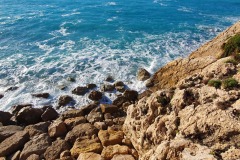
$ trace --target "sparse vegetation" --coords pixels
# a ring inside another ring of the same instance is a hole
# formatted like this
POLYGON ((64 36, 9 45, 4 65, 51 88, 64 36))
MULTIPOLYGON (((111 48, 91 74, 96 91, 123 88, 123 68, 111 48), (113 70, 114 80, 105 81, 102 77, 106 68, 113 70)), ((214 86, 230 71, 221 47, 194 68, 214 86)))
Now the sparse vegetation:
POLYGON ((238 86, 238 81, 233 78, 228 78, 226 79, 222 82, 222 85, 225 90, 226 89, 230 89, 238 86))
POLYGON ((213 80, 209 80, 208 83, 209 86, 212 86, 216 88, 220 88, 222 83, 220 80, 212 79, 213 80))
POLYGON ((225 57, 227 57, 231 55, 235 56, 236 55, 240 52, 240 34, 238 34, 234 36, 229 39, 228 42, 223 45, 222 48, 224 51, 223 56, 222 54, 222 58, 225 57))
POLYGON ((239 64, 238 63, 235 59, 228 59, 228 60, 224 62, 226 63, 231 63, 235 65, 239 64))

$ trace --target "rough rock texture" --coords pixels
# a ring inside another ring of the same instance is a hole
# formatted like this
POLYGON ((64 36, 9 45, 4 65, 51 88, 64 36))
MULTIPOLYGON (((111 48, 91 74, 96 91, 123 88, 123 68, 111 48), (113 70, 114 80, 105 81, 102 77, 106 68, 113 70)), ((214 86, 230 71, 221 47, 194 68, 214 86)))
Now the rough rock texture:
POLYGON ((25 144, 20 156, 20 160, 26 160, 29 156, 33 154, 42 155, 51 144, 51 140, 47 134, 43 134, 36 136, 31 139, 30 141, 25 144))
POLYGON ((98 134, 98 136, 100 140, 104 147, 105 146, 113 145, 117 144, 121 144, 122 141, 124 137, 124 133, 121 131, 112 131, 104 130, 100 130, 98 134))
POLYGON ((48 93, 35 93, 37 94, 32 94, 33 97, 42 98, 47 98, 51 95, 48 93))
POLYGON ((14 153, 23 147, 25 143, 29 140, 29 136, 28 132, 20 131, 16 133, 10 137, 6 139, 2 142, 0 144, 0 156, 8 156, 14 153))
POLYGON ((150 78, 151 75, 150 74, 146 69, 142 68, 141 67, 138 71, 137 75, 137 79, 140 81, 144 81, 150 78))
POLYGON ((66 124, 68 130, 70 130, 76 126, 77 125, 82 123, 86 123, 86 118, 82 116, 78 117, 65 119, 64 123, 66 124))
POLYGON ((133 156, 131 155, 129 155, 125 154, 127 155, 121 154, 119 155, 114 155, 112 159, 110 160, 135 160, 133 156))
POLYGON ((118 111, 118 107, 114 105, 106 104, 101 104, 100 106, 102 113, 114 113, 118 111))
POLYGON ((78 158, 77 160, 103 160, 103 159, 100 154, 92 153, 94 152, 90 152, 88 153, 81 153, 78 158))
POLYGON ((97 91, 94 91, 90 92, 90 93, 88 97, 90 99, 94 101, 100 101, 98 100, 102 99, 103 94, 101 92, 97 91))
POLYGON ((39 155, 35 154, 33 154, 29 156, 26 160, 41 160, 39 155))
POLYGON ((58 105, 60 106, 64 106, 72 102, 74 102, 74 100, 71 96, 65 95, 59 97, 58 105))
POLYGON ((48 132, 48 128, 50 124, 50 122, 41 122, 33 125, 29 125, 24 128, 24 130, 28 132, 30 136, 31 137, 35 137, 33 136, 39 135, 43 133, 47 133, 48 132))
POLYGON ((102 152, 101 155, 105 160, 109 160, 113 158, 114 155, 123 154, 127 154, 131 153, 131 151, 129 147, 127 146, 121 146, 117 144, 118 145, 113 145, 105 147, 102 152))
POLYGON ((84 95, 88 92, 88 88, 86 87, 81 87, 79 86, 75 88, 72 92, 74 94, 83 96, 84 95))
POLYGON ((7 125, 9 126, 4 126, 0 127, 0 142, 16 133, 16 132, 24 130, 23 129, 23 128, 19 126, 13 125, 7 125))
POLYGON ((40 122, 41 122, 41 116, 43 112, 43 110, 38 108, 26 107, 25 107, 21 109, 18 113, 16 117, 17 122, 21 124, 27 124, 25 125, 34 124, 40 122))
POLYGON ((0 122, 4 125, 5 125, 9 123, 10 119, 12 116, 13 115, 8 112, 0 111, 0 122))
POLYGON ((60 137, 65 136, 65 135, 67 132, 67 128, 65 123, 59 120, 54 121, 51 125, 50 125, 48 129, 48 133, 51 138, 54 137, 60 137))
POLYGON ((56 120, 54 119, 58 118, 58 114, 56 110, 50 106, 48 107, 47 107, 41 116, 42 120, 45 121, 56 120))

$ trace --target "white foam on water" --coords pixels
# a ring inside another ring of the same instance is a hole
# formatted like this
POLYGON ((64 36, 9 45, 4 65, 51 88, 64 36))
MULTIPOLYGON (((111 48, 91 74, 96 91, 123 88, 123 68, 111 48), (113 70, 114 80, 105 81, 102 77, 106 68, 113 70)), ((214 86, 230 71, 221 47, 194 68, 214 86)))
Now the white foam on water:
POLYGON ((63 14, 62 17, 68 17, 74 15, 78 15, 82 13, 80 12, 71 12, 73 13, 63 14))
POLYGON ((117 17, 110 17, 112 18, 108 18, 107 21, 109 22, 113 21, 117 19, 117 17))
POLYGON ((62 27, 61 26, 60 30, 57 31, 64 36, 66 36, 70 34, 71 33, 68 33, 66 28, 62 27))
POLYGON ((176 10, 183 12, 192 13, 194 11, 190 8, 188 8, 183 6, 179 8, 176 10))
POLYGON ((105 5, 110 6, 116 6, 118 4, 115 2, 107 2, 107 4, 105 5))

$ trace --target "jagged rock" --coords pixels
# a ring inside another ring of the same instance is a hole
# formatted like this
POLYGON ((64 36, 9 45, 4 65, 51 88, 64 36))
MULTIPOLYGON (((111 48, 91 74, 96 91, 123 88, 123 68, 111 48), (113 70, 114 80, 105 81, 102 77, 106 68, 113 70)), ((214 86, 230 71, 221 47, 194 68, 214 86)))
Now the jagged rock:
POLYGON ((151 75, 150 74, 146 69, 142 68, 140 68, 137 73, 137 79, 140 81, 144 81, 150 78, 151 75))
POLYGON ((88 88, 86 87, 81 87, 79 86, 75 88, 72 92, 74 94, 78 95, 82 95, 82 96, 86 94, 88 92, 88 88))
POLYGON ((95 84, 88 84, 87 87, 87 89, 93 89, 97 87, 97 85, 95 84))
POLYGON ((97 129, 102 130, 106 130, 107 128, 107 126, 105 122, 95 122, 94 125, 97 129))
POLYGON ((94 109, 98 107, 98 105, 94 104, 88 104, 90 105, 83 106, 79 109, 83 112, 83 115, 87 115, 88 114, 94 109))
POLYGON ((11 107, 11 109, 12 113, 16 115, 22 108, 27 107, 32 107, 32 104, 19 104, 21 105, 16 105, 11 107))
POLYGON ((17 132, 13 135, 10 137, 9 137, 2 142, 0 144, 0 156, 8 156, 14 153, 23 147, 25 143, 29 140, 29 136, 28 132, 20 131, 18 132, 17 132))
POLYGON ((114 113, 118 111, 118 107, 114 105, 108 104, 100 104, 100 106, 102 113, 114 113))
POLYGON ((63 122, 59 120, 57 120, 53 122, 48 128, 48 133, 51 138, 56 137, 60 137, 65 136, 65 135, 67 132, 66 124, 63 122))
POLYGON ((71 152, 68 150, 66 150, 62 152, 61 151, 60 158, 61 159, 65 157, 70 157, 71 156, 71 152))
POLYGON ((29 156, 26 160, 41 160, 39 155, 35 154, 33 154, 29 156))
POLYGON ((50 94, 48 93, 35 93, 37 94, 32 94, 33 97, 41 98, 45 98, 45 99, 49 98, 50 94))
POLYGON ((125 86, 123 82, 121 81, 116 81, 114 84, 115 88, 117 86, 125 86))
POLYGON ((137 100, 138 96, 138 92, 134 90, 126 90, 123 94, 123 95, 126 99, 130 101, 134 101, 137 100))
POLYGON ((37 136, 36 136, 31 139, 30 141, 25 144, 20 156, 20 159, 18 160, 26 160, 29 156, 33 154, 42 155, 51 144, 51 140, 47 134, 42 134, 37 136))
POLYGON ((8 158, 11 160, 19 160, 20 155, 21 151, 19 150, 13 154, 8 158))
POLYGON ((80 124, 76 126, 70 131, 67 134, 65 138, 65 140, 69 142, 71 144, 73 144, 78 137, 90 136, 88 137, 90 137, 97 134, 98 130, 92 125, 89 123, 82 123, 84 124, 80 124))
POLYGON ((151 78, 147 79, 145 82, 145 86, 148 88, 155 86, 154 85, 153 79, 151 78))
POLYGON ((21 131, 24 129, 20 126, 12 125, 7 125, 9 126, 4 126, 0 127, 0 142, 1 142, 7 138, 11 136, 19 131, 21 131))
POLYGON ((48 107, 46 107, 46 108, 42 115, 41 116, 42 120, 45 121, 49 121, 54 120, 58 118, 58 114, 56 110, 50 106, 48 107))
POLYGON ((71 151, 71 155, 76 158, 80 155, 79 154, 83 153, 92 152, 97 153, 101 153, 101 152, 103 148, 103 147, 98 138, 92 139, 80 139, 80 138, 76 140, 71 150, 69 151, 71 151))
POLYGON ((123 155, 124 154, 120 154, 118 155, 114 155, 112 159, 110 160, 135 160, 135 158, 131 155, 127 154, 123 155))
POLYGON ((124 133, 121 131, 112 131, 104 130, 100 130, 98 134, 98 136, 100 140, 104 147, 105 146, 113 145, 117 144, 121 144, 122 141, 124 137, 124 133))
POLYGON ((83 110, 76 109, 72 109, 73 110, 64 111, 61 115, 60 117, 62 117, 60 118, 64 120, 68 118, 73 118, 77 117, 84 116, 84 114, 83 110))
POLYGON ((103 160, 100 154, 97 154, 93 152, 90 152, 86 153, 81 153, 78 158, 77 160, 103 160))
POLYGON ((103 114, 95 109, 93 110, 87 115, 87 119, 89 123, 94 124, 94 122, 99 122, 103 121, 103 114))
POLYGON ((93 91, 89 94, 88 98, 94 101, 99 101, 102 97, 102 93, 98 91, 93 91))
POLYGON ((47 148, 44 154, 45 159, 50 160, 55 160, 61 157, 60 156, 60 155, 63 151, 71 149, 70 148, 70 147, 68 143, 64 140, 60 139, 58 139, 52 143, 52 145, 47 148))
POLYGON ((112 103, 112 104, 117 106, 120 107, 126 102, 129 100, 127 98, 123 96, 120 96, 116 98, 112 103))
POLYGON ((86 121, 87 121, 85 117, 81 116, 82 117, 78 117, 65 119, 64 123, 66 124, 68 130, 71 130, 73 128, 77 125, 82 123, 86 123, 86 121))
POLYGON ((48 128, 50 124, 50 122, 41 122, 33 125, 29 125, 24 128, 24 131, 27 131, 29 133, 30 137, 35 137, 33 136, 39 135, 45 133, 49 132, 48 131, 48 128))
POLYGON ((138 95, 138 100, 139 100, 144 97, 149 97, 153 92, 149 90, 145 90, 145 91, 138 95))
POLYGON ((65 95, 59 97, 58 105, 60 106, 64 106, 70 103, 73 103, 74 101, 74 100, 71 96, 65 95))
POLYGON ((125 87, 126 86, 116 86, 115 89, 120 92, 124 92, 126 90, 125 87))
POLYGON ((41 122, 41 116, 43 112, 42 109, 29 107, 25 107, 21 109, 16 116, 16 119, 18 123, 23 124, 29 125, 30 124, 34 124, 40 122, 41 122))
POLYGON ((223 160, 235 160, 240 159, 240 149, 236 149, 235 147, 232 147, 225 152, 221 154, 223 160))
POLYGON ((101 155, 104 159, 109 160, 111 160, 112 159, 114 155, 123 154, 127 154, 131 153, 130 148, 126 146, 121 146, 117 144, 118 145, 113 145, 105 147, 102 152, 101 155))
POLYGON ((108 76, 105 81, 109 82, 113 82, 114 80, 115 79, 111 76, 108 76))
POLYGON ((108 84, 104 84, 101 86, 101 90, 104 92, 111 92, 115 90, 113 89, 115 89, 113 85, 108 84))
POLYGON ((0 94, 0 99, 1 99, 5 96, 3 94, 0 94))
POLYGON ((5 125, 9 123, 10 119, 12 116, 13 115, 8 112, 0 111, 0 122, 4 125, 5 125))

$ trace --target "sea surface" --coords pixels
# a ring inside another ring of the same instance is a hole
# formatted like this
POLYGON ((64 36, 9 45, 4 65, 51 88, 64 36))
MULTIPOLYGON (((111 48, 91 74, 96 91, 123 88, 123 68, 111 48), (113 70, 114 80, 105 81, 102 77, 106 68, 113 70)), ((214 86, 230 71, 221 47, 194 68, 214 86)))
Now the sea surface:
MULTIPOLYGON (((136 81, 136 73, 139 67, 143 67, 152 73, 165 64, 170 61, 180 57, 185 57, 204 43, 214 37, 219 33, 231 25, 240 20, 240 0, 130 0, 59 0, 0 0, 0 93, 4 94, 4 98, 0 99, 0 110, 9 110, 10 106, 22 103, 33 103, 36 107, 49 104, 56 106, 58 96, 66 94, 71 95, 71 90, 77 86, 83 86, 89 83, 95 83, 99 86, 103 83, 105 78, 109 75, 113 76, 115 80, 122 80, 131 88, 141 91, 144 89, 144 83, 136 81), (36 98, 32 98, 31 93, 38 93, 41 92, 47 92, 51 94, 51 98, 44 100, 36 98), (5 92, 10 86, 18 86, 18 90, 5 92), (77 81, 73 83, 67 81, 67 77, 74 77, 77 81), (67 89, 63 91, 59 89, 59 85, 66 85, 67 89)), ((85 97, 77 96, 73 95, 76 101, 75 108, 91 102, 85 97)), ((117 93, 107 93, 105 99, 110 102, 117 93)))

